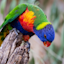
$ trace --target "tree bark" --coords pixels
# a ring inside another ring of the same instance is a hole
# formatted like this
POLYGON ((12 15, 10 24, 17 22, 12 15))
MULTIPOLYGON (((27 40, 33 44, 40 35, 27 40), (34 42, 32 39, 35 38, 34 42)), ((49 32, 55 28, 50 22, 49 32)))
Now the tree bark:
POLYGON ((27 64, 29 59, 29 55, 30 45, 28 42, 24 43, 26 42, 22 42, 22 38, 23 36, 20 32, 15 29, 14 31, 13 29, 5 39, 2 44, 0 48, 0 64, 27 64))

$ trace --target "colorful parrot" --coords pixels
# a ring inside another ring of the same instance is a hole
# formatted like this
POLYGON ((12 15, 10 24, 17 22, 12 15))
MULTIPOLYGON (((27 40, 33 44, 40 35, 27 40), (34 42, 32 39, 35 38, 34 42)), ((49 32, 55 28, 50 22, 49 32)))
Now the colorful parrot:
MULTIPOLYGON (((53 27, 51 23, 47 20, 46 16, 43 11, 42 9, 35 5, 27 4, 21 4, 17 6, 5 17, 5 19, 3 23, 0 27, 0 29, 2 29, 2 31, 1 31, 2 33, 0 33, 1 36, 3 32, 6 32, 3 34, 7 34, 6 33, 10 31, 8 30, 12 30, 10 29, 15 28, 20 31, 23 35, 24 40, 27 41, 28 41, 28 40, 32 35, 36 34, 46 47, 49 47, 54 39, 55 35, 55 32, 53 27)), ((4 39, 3 37, 2 39, 4 39)))

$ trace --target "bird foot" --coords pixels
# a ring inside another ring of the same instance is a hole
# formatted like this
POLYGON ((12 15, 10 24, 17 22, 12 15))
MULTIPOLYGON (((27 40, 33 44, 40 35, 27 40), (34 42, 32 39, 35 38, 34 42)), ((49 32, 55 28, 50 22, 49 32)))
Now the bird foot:
POLYGON ((29 53, 30 49, 30 44, 27 40, 27 42, 25 42, 26 47, 28 50, 29 53))

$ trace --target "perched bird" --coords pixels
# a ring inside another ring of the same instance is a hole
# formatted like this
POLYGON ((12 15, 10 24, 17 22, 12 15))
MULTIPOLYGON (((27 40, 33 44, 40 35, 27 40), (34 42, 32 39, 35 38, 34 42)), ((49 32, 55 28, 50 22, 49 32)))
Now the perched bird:
MULTIPOLYGON (((53 41, 55 36, 55 32, 53 27, 51 23, 47 20, 46 16, 43 11, 42 9, 37 6, 29 4, 21 4, 17 6, 5 17, 5 19, 3 23, 0 27, 0 30, 1 28, 3 32, 8 32, 8 30, 12 30, 10 29, 15 28, 21 32, 24 36, 23 36, 25 41, 29 41, 28 40, 32 35, 36 34, 46 47, 49 47, 50 46, 52 41, 53 41)), ((2 39, 4 39, 3 37, 2 39)))

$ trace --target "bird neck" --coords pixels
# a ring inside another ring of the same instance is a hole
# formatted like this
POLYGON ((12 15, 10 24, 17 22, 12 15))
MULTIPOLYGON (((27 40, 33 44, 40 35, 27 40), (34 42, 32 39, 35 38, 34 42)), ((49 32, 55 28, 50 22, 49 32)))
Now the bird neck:
POLYGON ((29 11, 27 7, 25 11, 25 12, 18 17, 20 18, 18 18, 20 23, 25 30, 29 32, 33 32, 33 28, 34 24, 33 26, 35 20, 36 16, 35 16, 33 11, 29 11))

